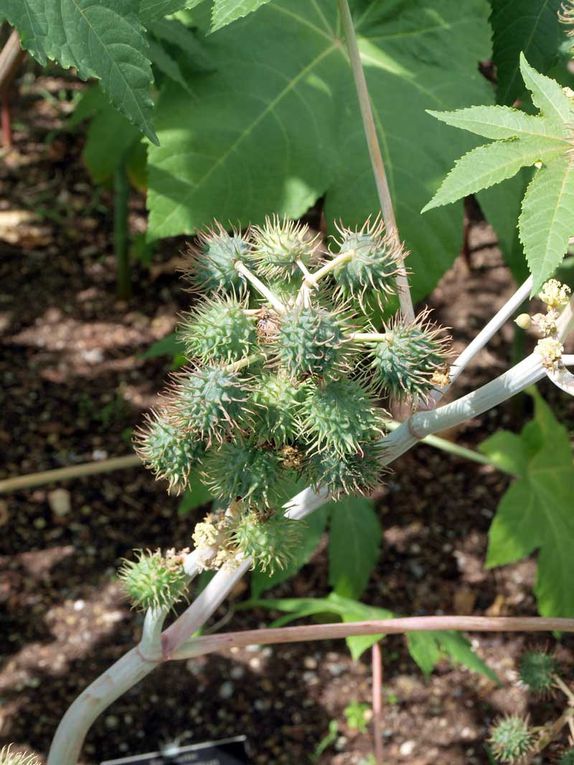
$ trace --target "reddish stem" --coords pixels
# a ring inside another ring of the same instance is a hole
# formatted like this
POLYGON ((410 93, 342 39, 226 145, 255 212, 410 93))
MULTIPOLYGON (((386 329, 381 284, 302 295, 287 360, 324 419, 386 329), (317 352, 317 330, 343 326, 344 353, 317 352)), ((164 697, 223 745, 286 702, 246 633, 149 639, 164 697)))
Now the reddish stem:
POLYGON ((4 94, 1 99, 1 104, 0 108, 1 114, 1 125, 2 143, 3 147, 8 149, 12 148, 13 144, 11 122, 11 117, 9 100, 7 94, 4 94))
POLYGON ((382 708, 382 693, 383 671, 382 655, 379 641, 372 646, 372 699, 373 721, 375 759, 377 765, 384 765, 383 740, 382 723, 383 725, 382 708))

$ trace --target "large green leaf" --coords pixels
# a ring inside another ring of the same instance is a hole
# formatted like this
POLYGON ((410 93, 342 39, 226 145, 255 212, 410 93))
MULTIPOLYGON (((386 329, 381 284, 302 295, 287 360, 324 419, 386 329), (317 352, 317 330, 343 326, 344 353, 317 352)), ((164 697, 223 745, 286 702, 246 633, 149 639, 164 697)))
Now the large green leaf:
POLYGON ((140 0, 140 17, 142 21, 146 26, 150 23, 167 15, 172 14, 180 10, 193 8, 203 0, 140 0))
MULTIPOLYGON (((340 218, 353 225, 379 209, 349 64, 338 25, 336 3, 331 0, 274 0, 250 16, 206 38, 205 45, 216 72, 209 76, 195 75, 188 82, 194 98, 175 85, 168 87, 158 102, 157 124, 162 146, 150 150, 150 237, 155 238, 195 231, 215 218, 243 225, 260 222, 266 214, 277 212, 298 218, 324 193, 329 221, 340 218)), ((385 4, 356 1, 352 5, 401 233, 413 252, 409 261, 418 298, 430 290, 455 257, 461 244, 461 209, 440 210, 422 220, 418 213, 436 182, 457 154, 474 144, 462 135, 447 136, 424 110, 453 108, 460 103, 487 103, 493 98, 488 84, 478 73, 477 62, 489 56, 488 4, 483 0, 468 0, 462 16, 458 0, 390 0, 385 4)))
POLYGON ((113 105, 126 116, 153 141, 157 140, 151 121, 152 103, 149 90, 152 80, 151 66, 147 56, 147 45, 138 16, 140 8, 139 0, 5 0, 0 11, 0 20, 6 18, 20 33, 22 44, 42 64, 52 58, 66 68, 75 67, 80 78, 96 77, 113 105))
POLYGON ((211 31, 215 31, 233 22, 250 14, 270 0, 214 0, 212 12, 212 24, 211 31))
POLYGON ((350 598, 360 598, 379 557, 382 532, 378 517, 372 501, 363 498, 348 497, 332 504, 329 541, 329 582, 334 591, 339 595, 350 598))
POLYGON ((524 428, 520 437, 507 433, 497 434, 482 444, 481 451, 498 460, 503 450, 506 465, 519 476, 503 496, 490 529, 487 566, 491 567, 511 563, 539 550, 536 590, 539 610, 545 616, 574 616, 574 556, 571 551, 574 538, 574 514, 572 502, 574 495, 574 469, 571 446, 567 431, 555 418, 548 406, 540 396, 535 395, 535 419, 524 428))
POLYGON ((519 56, 522 51, 534 67, 540 70, 547 71, 557 57, 560 44, 564 37, 564 31, 559 22, 558 14, 563 0, 491 0, 492 4, 491 22, 493 29, 493 60, 497 68, 497 94, 500 103, 511 104, 525 92, 519 69, 519 56))
POLYGON ((499 679, 495 672, 473 651, 470 643, 461 633, 449 631, 433 631, 429 632, 412 632, 407 635, 407 642, 410 655, 425 674, 430 674, 440 660, 447 657, 455 664, 460 664, 487 677, 495 682, 500 683, 499 679))
MULTIPOLYGON (((519 233, 533 281, 533 295, 559 265, 567 251, 568 241, 574 230, 574 174, 571 167, 571 125, 574 118, 574 103, 557 82, 539 73, 522 57, 520 62, 523 79, 531 94, 533 103, 541 112, 535 117, 504 107, 482 107, 432 114, 438 119, 450 125, 494 139, 493 143, 478 147, 459 159, 434 196, 424 209, 428 210, 457 200, 469 194, 479 192, 514 176, 526 166, 540 166, 525 194, 519 220, 519 233)), ((514 239, 506 232, 506 247, 514 247, 514 239)), ((512 200, 505 208, 514 220, 512 200)), ((513 188, 519 189, 524 179, 520 178, 513 188)))

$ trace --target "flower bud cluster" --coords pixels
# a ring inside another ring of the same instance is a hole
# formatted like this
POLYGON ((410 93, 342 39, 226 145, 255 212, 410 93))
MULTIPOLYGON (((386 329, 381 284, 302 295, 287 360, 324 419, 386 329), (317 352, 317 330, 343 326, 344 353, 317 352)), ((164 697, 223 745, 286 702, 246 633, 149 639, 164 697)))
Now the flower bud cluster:
POLYGON ((563 308, 569 303, 571 291, 569 287, 554 279, 550 279, 543 286, 537 297, 546 305, 546 313, 537 313, 532 316, 526 313, 519 315, 515 321, 517 325, 524 329, 535 328, 541 337, 536 347, 545 368, 552 372, 557 371, 561 366, 564 347, 560 341, 558 334, 558 319, 563 308))
POLYGON ((137 449, 144 463, 175 492, 187 488, 191 475, 199 475, 227 510, 210 516, 195 528, 194 543, 203 553, 204 566, 215 568, 250 557, 259 568, 269 571, 286 565, 298 543, 300 524, 287 520, 278 509, 281 486, 300 478, 315 489, 325 488, 335 497, 350 493, 370 493, 380 480, 382 470, 380 441, 384 431, 384 412, 379 403, 382 395, 416 400, 427 397, 446 376, 449 352, 448 339, 442 330, 430 323, 426 312, 410 323, 398 316, 377 332, 370 319, 370 307, 384 304, 395 292, 395 280, 404 252, 379 221, 356 230, 341 228, 332 250, 324 247, 307 226, 274 217, 242 234, 226 232, 219 224, 198 236, 198 247, 191 251, 188 278, 201 298, 182 322, 181 335, 190 365, 178 373, 138 436, 137 449))

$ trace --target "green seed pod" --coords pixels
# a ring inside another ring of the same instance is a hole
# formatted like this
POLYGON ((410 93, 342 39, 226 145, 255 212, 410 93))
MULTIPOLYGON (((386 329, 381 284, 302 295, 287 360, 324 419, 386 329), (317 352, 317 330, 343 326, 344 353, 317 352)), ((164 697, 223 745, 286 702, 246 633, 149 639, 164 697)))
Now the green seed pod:
POLYGON ((199 248, 190 247, 188 253, 190 260, 190 267, 185 274, 195 288, 202 291, 213 292, 238 293, 245 289, 244 281, 235 268, 236 261, 247 262, 249 254, 249 241, 234 231, 230 235, 217 221, 211 229, 197 233, 199 248))
POLYGON ((255 321, 246 314, 244 304, 230 297, 222 299, 207 300, 194 312, 187 316, 182 326, 181 336, 189 356, 203 362, 215 362, 228 363, 236 361, 254 352, 256 341, 255 321))
POLYGON ((570 749, 563 753, 559 761, 559 765, 574 765, 574 749, 570 749))
POLYGON ((496 723, 491 729, 491 734, 489 740, 490 747, 495 758, 501 762, 506 763, 514 763, 526 754, 530 749, 533 743, 534 735, 525 720, 517 716, 507 716, 496 723))
POLYGON ((251 256, 259 274, 269 279, 291 279, 295 276, 302 273, 298 262, 302 263, 304 267, 309 267, 319 260, 319 235, 312 234, 308 226, 285 218, 281 220, 277 215, 267 219, 262 227, 257 226, 252 229, 252 245, 251 256))
POLYGON ((338 499, 342 495, 355 494, 369 495, 379 485, 384 466, 381 464, 382 450, 377 441, 373 441, 362 445, 357 452, 345 454, 338 454, 327 450, 310 455, 305 466, 304 476, 314 490, 326 489, 334 499, 338 499))
POLYGON ((337 286, 335 294, 345 299, 356 297, 363 308, 365 296, 372 297, 380 304, 384 298, 396 293, 395 279, 399 271, 399 265, 403 258, 403 250, 394 237, 387 236, 383 222, 377 219, 372 225, 368 221, 361 229, 353 231, 345 228, 338 228, 341 237, 339 243, 339 252, 336 257, 348 255, 349 260, 343 260, 333 269, 333 278, 337 286))
POLYGON ((542 651, 528 651, 521 656, 519 667, 519 671, 521 682, 529 688, 532 692, 543 694, 551 691, 554 684, 554 677, 557 671, 557 663, 554 657, 542 651))
POLYGON ((271 280, 268 283, 269 288, 279 299, 286 307, 294 307, 302 282, 302 274, 300 279, 296 276, 295 276, 289 280, 285 279, 271 280))
POLYGON ((176 385, 170 397, 166 410, 169 420, 176 426, 198 434, 209 445, 214 439, 220 441, 234 430, 246 424, 250 414, 245 406, 250 393, 246 380, 237 373, 228 371, 224 367, 214 366, 208 366, 201 368, 189 369, 178 375, 176 385))
POLYGON ((303 397, 303 387, 297 384, 290 378, 281 373, 276 374, 264 373, 259 379, 254 389, 252 399, 254 411, 254 427, 261 440, 269 440, 279 447, 294 439, 296 435, 296 416, 303 397))
POLYGON ((170 608, 184 597, 188 581, 183 565, 183 555, 171 553, 164 556, 158 549, 156 552, 135 550, 136 560, 124 560, 118 575, 124 589, 131 601, 134 608, 145 610, 152 608, 170 608))
POLYGON ((23 753, 12 752, 12 744, 3 747, 0 751, 0 765, 40 765, 40 760, 36 755, 23 753))
POLYGON ((267 506, 281 477, 282 472, 280 459, 275 453, 244 439, 236 439, 235 441, 223 443, 217 450, 209 453, 205 460, 202 475, 215 496, 229 503, 238 499, 251 506, 267 506))
POLYGON ((413 323, 406 323, 401 317, 385 328, 385 339, 371 344, 370 349, 372 360, 371 367, 374 371, 374 384, 379 388, 383 388, 395 398, 399 399, 409 396, 426 399, 435 387, 440 387, 448 382, 447 367, 449 357, 450 338, 444 334, 444 330, 428 321, 428 313, 424 312, 413 323))
POLYGON ((340 379, 321 386, 310 388, 302 407, 300 423, 300 437, 308 441, 311 445, 313 451, 320 452, 327 450, 339 455, 354 454, 361 451, 361 445, 373 439, 382 433, 382 422, 381 411, 370 398, 369 394, 359 382, 347 379, 340 379))
POLYGON ((170 422, 165 413, 154 412, 147 419, 146 425, 136 433, 136 452, 146 467, 152 470, 158 479, 164 479, 168 481, 170 490, 179 493, 186 487, 191 470, 197 465, 204 452, 204 445, 201 439, 191 432, 183 430, 170 422))
POLYGON ((270 517, 266 518, 253 511, 239 516, 234 524, 231 536, 232 542, 245 556, 253 558, 253 567, 272 575, 278 569, 283 569, 293 560, 295 552, 301 543, 303 523, 286 518, 282 513, 275 513, 270 517))
POLYGON ((344 366, 346 354, 344 344, 344 322, 340 317, 320 307, 311 306, 306 308, 294 308, 283 316, 274 345, 276 359, 280 366, 289 375, 296 377, 312 375, 323 377, 339 373, 344 366))

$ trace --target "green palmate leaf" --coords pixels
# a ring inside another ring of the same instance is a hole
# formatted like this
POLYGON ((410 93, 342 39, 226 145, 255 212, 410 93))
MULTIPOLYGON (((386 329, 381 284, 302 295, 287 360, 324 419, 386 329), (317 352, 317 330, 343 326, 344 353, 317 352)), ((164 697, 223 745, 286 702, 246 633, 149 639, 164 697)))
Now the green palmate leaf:
MULTIPOLYGON (((185 55, 181 62, 178 59, 178 66, 184 62, 190 64, 195 72, 209 71, 213 69, 204 47, 193 30, 187 27, 181 22, 175 19, 161 19, 150 25, 150 30, 156 38, 178 49, 185 55)), ((186 79, 185 91, 190 92, 186 79)))
POLYGON ((211 32, 215 31, 255 11, 261 6, 270 0, 214 0, 212 12, 212 21, 211 32))
POLYGON ((310 559, 316 550, 326 525, 328 512, 326 507, 316 510, 305 522, 304 535, 293 555, 293 560, 282 569, 278 569, 271 575, 265 573, 256 569, 251 576, 251 594, 253 598, 258 598, 265 591, 293 577, 310 559))
POLYGON ((493 60, 497 68, 497 94, 499 103, 511 104, 524 93, 524 89, 519 69, 519 56, 522 51, 535 67, 540 70, 547 70, 558 57, 558 50, 564 34, 558 19, 558 15, 562 0, 491 0, 493 8, 491 18, 493 30, 493 60))
POLYGON ((495 682, 499 683, 499 678, 473 650, 468 640, 459 633, 448 631, 435 631, 410 633, 406 636, 409 652, 424 674, 429 675, 441 659, 448 658, 455 664, 460 664, 487 677, 495 682))
POLYGON ((104 102, 102 109, 92 118, 87 131, 86 140, 82 154, 83 159, 94 182, 102 183, 111 179, 119 165, 126 160, 128 151, 140 140, 140 132, 123 115, 111 107, 108 102, 104 102))
POLYGON ((537 171, 524 196, 519 225, 520 236, 536 289, 552 274, 562 261, 567 251, 569 238, 574 233, 574 169, 568 156, 560 156, 537 171))
POLYGON ((157 68, 161 72, 172 80, 180 85, 187 90, 188 88, 187 83, 178 62, 166 49, 162 44, 153 39, 149 39, 149 53, 151 61, 157 68))
POLYGON ((184 9, 190 9, 198 5, 203 0, 140 0, 140 18, 146 27, 149 23, 168 15, 184 9))
POLYGON ((66 68, 75 67, 82 78, 96 77, 113 105, 130 119, 152 141, 158 141, 151 123, 152 104, 149 92, 152 79, 151 66, 147 56, 147 46, 138 16, 140 8, 138 0, 5 0, 0 15, 0 19, 5 18, 20 31, 22 44, 41 64, 52 58, 66 68))
POLYGON ((574 576, 574 556, 571 551, 574 537, 574 514, 572 510, 572 498, 574 494, 574 470, 571 447, 567 431, 554 417, 550 409, 540 396, 535 394, 535 419, 524 428, 520 437, 509 434, 497 434, 483 443, 480 450, 496 459, 500 459, 501 449, 511 447, 504 457, 506 463, 518 476, 501 500, 489 533, 487 566, 491 567, 511 563, 539 550, 536 594, 540 612, 546 616, 574 616, 574 591, 571 586, 574 576))
MULTIPOLYGON (((168 86, 158 102, 157 121, 162 147, 150 150, 150 236, 154 238, 193 232, 217 217, 240 224, 262 223, 266 214, 276 212, 297 218, 325 193, 327 217, 360 224, 379 207, 347 56, 340 40, 336 3, 329 0, 275 0, 251 15, 205 39, 205 48, 214 70, 210 76, 192 75, 188 80, 194 99, 176 85, 168 86)), ((353 9, 401 232, 413 253, 409 258, 416 296, 429 291, 459 252, 461 210, 441 210, 422 220, 417 213, 430 189, 456 156, 473 145, 462 135, 447 140, 424 109, 453 109, 461 99, 467 104, 492 100, 488 85, 477 71, 477 62, 489 56, 488 3, 484 0, 468 0, 463 18, 457 0, 418 0, 407 4, 399 0, 376 4, 353 0, 353 9), (420 55, 421 49, 435 51, 431 59, 420 55)))
POLYGON ((379 557, 381 537, 381 527, 372 502, 363 498, 347 497, 332 505, 329 542, 329 582, 334 591, 339 595, 350 598, 359 598, 363 592, 379 557))
MULTIPOLYGON (((532 95, 533 104, 540 110, 540 116, 531 116, 506 107, 477 107, 446 113, 432 113, 435 117, 448 124, 493 139, 494 143, 479 147, 460 158, 424 210, 448 204, 469 194, 479 192, 514 176, 524 167, 541 165, 525 194, 519 221, 519 232, 533 280, 533 295, 558 266, 566 253, 568 241, 574 230, 574 177, 570 164, 572 145, 571 125, 574 118, 574 104, 557 82, 535 71, 522 55, 521 70, 524 81, 532 95)), ((515 240, 504 227, 507 251, 515 249, 515 240)), ((485 198, 486 207, 492 208, 501 194, 485 198)), ((522 176, 515 184, 515 192, 525 183, 522 176)), ((503 193, 501 209, 510 210, 503 193)), ((494 220, 500 214, 496 210, 494 220)))

